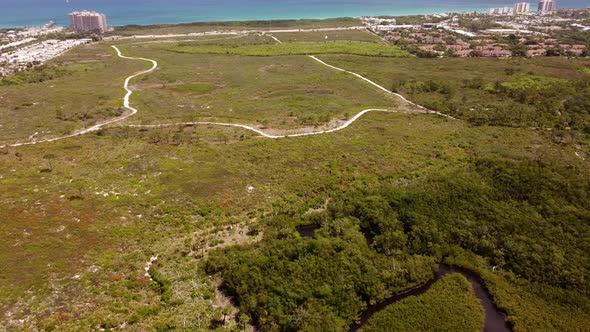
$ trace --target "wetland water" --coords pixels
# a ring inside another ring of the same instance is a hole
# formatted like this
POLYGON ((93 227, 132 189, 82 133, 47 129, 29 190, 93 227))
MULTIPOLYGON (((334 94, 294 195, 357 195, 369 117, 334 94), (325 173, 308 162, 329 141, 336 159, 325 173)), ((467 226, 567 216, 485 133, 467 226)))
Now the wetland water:
POLYGON ((493 302, 493 298, 481 281, 481 279, 478 275, 471 271, 457 267, 441 263, 438 270, 433 279, 424 284, 407 290, 397 294, 376 305, 369 306, 367 310, 362 313, 360 317, 359 323, 352 324, 349 331, 357 331, 366 324, 372 315, 401 300, 410 296, 419 296, 427 291, 439 280, 446 275, 454 273, 459 273, 466 277, 474 289, 476 297, 479 299, 485 311, 484 332, 511 332, 512 330, 506 321, 506 316, 493 302))
MULTIPOLYGON (((506 314, 494 304, 492 297, 479 276, 475 273, 469 270, 447 264, 441 263, 435 277, 426 283, 395 294, 384 301, 375 305, 371 305, 361 314, 359 322, 355 323, 350 326, 350 331, 356 331, 363 327, 374 314, 399 301, 410 296, 419 296, 427 291, 439 280, 446 275, 454 273, 460 273, 470 282, 474 290, 476 296, 480 301, 485 311, 484 332, 511 332, 512 329, 506 320, 506 314)), ((318 225, 306 225, 295 228, 302 237, 313 237, 316 230, 321 227, 318 225)))

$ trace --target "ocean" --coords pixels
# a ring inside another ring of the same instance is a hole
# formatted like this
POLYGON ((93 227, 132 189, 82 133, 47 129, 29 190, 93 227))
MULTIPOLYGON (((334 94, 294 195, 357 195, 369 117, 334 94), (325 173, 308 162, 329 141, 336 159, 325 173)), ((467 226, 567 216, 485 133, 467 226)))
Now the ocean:
MULTIPOLYGON (((214 21, 282 19, 313 18, 354 17, 369 15, 402 15, 440 13, 456 11, 484 11, 491 7, 507 6, 518 0, 363 0, 159 0, 0 0, 0 28, 32 26, 41 26, 51 20, 56 21, 59 26, 69 25, 68 13, 79 10, 94 10, 107 14, 108 25, 117 26, 135 24, 147 25, 152 24, 214 21)), ((580 8, 590 6, 590 0, 557 0, 559 8, 580 8)), ((536 8, 536 3, 532 3, 531 8, 536 8)))

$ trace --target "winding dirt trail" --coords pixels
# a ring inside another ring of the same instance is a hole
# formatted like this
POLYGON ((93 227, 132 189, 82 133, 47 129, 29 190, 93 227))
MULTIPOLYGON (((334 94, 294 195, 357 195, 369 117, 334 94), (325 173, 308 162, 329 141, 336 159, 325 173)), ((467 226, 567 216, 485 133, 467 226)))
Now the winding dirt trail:
POLYGON ((119 49, 115 46, 110 46, 115 49, 119 57, 126 59, 135 60, 141 60, 153 63, 150 69, 139 72, 131 76, 127 77, 124 83, 124 89, 128 92, 124 97, 124 104, 123 102, 124 107, 131 111, 131 113, 124 116, 118 118, 114 121, 107 123, 102 124, 102 126, 123 120, 137 113, 138 110, 130 106, 129 99, 133 92, 129 87, 130 80, 138 76, 149 73, 153 71, 158 67, 158 63, 154 60, 143 58, 128 57, 123 55, 119 49))
MULTIPOLYGON (((127 127, 142 128, 161 128, 182 125, 213 125, 240 128, 255 132, 261 136, 267 138, 276 139, 280 138, 297 137, 325 134, 331 133, 342 130, 348 127, 365 114, 371 112, 396 112, 398 111, 385 109, 365 109, 341 125, 337 127, 330 129, 292 134, 278 135, 273 135, 251 125, 229 123, 217 122, 187 122, 166 124, 144 125, 127 125, 127 127)), ((438 112, 430 110, 420 105, 411 102, 401 95, 393 92, 374 82, 358 74, 326 63, 315 56, 309 55, 310 58, 325 66, 338 71, 350 74, 372 85, 386 93, 400 98, 404 102, 416 107, 423 113, 435 114, 453 119, 451 116, 438 112)), ((260 36, 267 36, 275 40, 277 44, 284 44, 281 40, 269 33, 263 32, 260 36)))
MULTIPOLYGON (((400 94, 393 92, 389 90, 369 79, 357 73, 340 68, 329 64, 321 60, 313 55, 307 55, 312 59, 323 65, 335 70, 349 74, 354 76, 370 84, 386 93, 390 95, 396 96, 404 102, 421 110, 426 113, 435 114, 452 119, 456 119, 446 114, 435 111, 428 109, 409 100, 400 94)), ((279 44, 284 44, 281 40, 274 36, 270 34, 265 34, 275 40, 279 44)))
POLYGON ((129 89, 129 84, 130 80, 138 76, 152 72, 158 67, 158 63, 154 60, 142 58, 136 58, 124 56, 116 46, 112 46, 116 51, 118 56, 125 59, 146 61, 152 63, 152 68, 138 72, 126 78, 124 84, 124 88, 127 92, 123 99, 123 105, 129 112, 121 116, 102 122, 91 127, 79 130, 71 134, 63 136, 48 139, 36 140, 31 140, 27 142, 18 143, 3 145, 0 146, 0 148, 25 146, 57 141, 69 138, 71 138, 97 131, 105 126, 119 122, 124 120, 137 113, 138 110, 130 106, 129 99, 133 91, 129 89))
POLYGON ((335 128, 318 131, 280 135, 275 135, 267 133, 262 130, 250 125, 232 123, 214 122, 187 122, 166 124, 144 125, 125 125, 125 127, 140 128, 160 128, 184 125, 211 125, 241 128, 258 133, 262 137, 274 139, 293 137, 299 137, 316 135, 332 133, 346 128, 349 126, 365 114, 369 112, 387 112, 392 113, 398 111, 385 109, 365 109, 354 116, 343 124, 335 128))
POLYGON ((309 55, 309 57, 323 65, 338 71, 347 73, 356 77, 372 85, 386 93, 397 97, 406 103, 410 105, 418 108, 426 113, 435 114, 452 119, 456 119, 446 114, 435 111, 428 109, 409 100, 400 94, 393 92, 374 82, 354 72, 343 69, 329 64, 321 60, 313 55, 309 55))
MULTIPOLYGON (((121 116, 100 123, 88 128, 82 129, 68 135, 48 139, 36 140, 32 139, 27 142, 9 144, 0 146, 0 148, 33 145, 41 143, 53 142, 65 139, 79 136, 96 131, 104 127, 124 120, 138 113, 138 110, 130 105, 130 96, 134 93, 129 87, 130 81, 134 78, 151 72, 157 69, 158 65, 157 61, 150 59, 138 57, 130 57, 123 55, 118 46, 111 46, 120 58, 131 60, 139 60, 149 62, 152 64, 151 68, 136 73, 126 78, 123 87, 127 92, 123 99, 123 106, 128 112, 121 116)), ((347 128, 365 114, 371 112, 398 112, 394 110, 372 108, 363 110, 341 125, 332 129, 281 135, 271 134, 253 126, 244 124, 201 121, 203 122, 189 122, 166 124, 144 125, 124 125, 127 127, 160 128, 181 125, 211 125, 240 128, 255 132, 263 137, 273 139, 308 136, 332 133, 347 128)), ((452 119, 456 119, 448 115, 438 112, 430 110, 420 105, 411 102, 401 95, 393 92, 374 82, 356 73, 329 64, 310 54, 308 57, 329 68, 352 75, 370 84, 388 94, 398 97, 404 102, 413 106, 419 109, 418 113, 424 113, 435 114, 452 119)), ((269 34, 265 34, 279 43, 283 43, 277 38, 269 34)))

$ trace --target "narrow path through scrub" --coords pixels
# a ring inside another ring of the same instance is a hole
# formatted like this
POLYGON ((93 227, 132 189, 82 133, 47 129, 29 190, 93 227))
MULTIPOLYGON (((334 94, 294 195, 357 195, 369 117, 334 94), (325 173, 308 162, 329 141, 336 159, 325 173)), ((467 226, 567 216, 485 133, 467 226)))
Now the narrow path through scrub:
MULTIPOLYGON (((357 73, 340 68, 329 64, 321 60, 313 55, 307 55, 312 59, 323 65, 335 70, 349 74, 350 74, 370 84, 386 93, 390 95, 396 96, 404 102, 421 110, 427 113, 435 114, 446 117, 451 119, 455 119, 455 118, 446 114, 431 110, 423 106, 417 104, 407 99, 400 94, 393 92, 389 90, 369 79, 357 73)), ((269 36, 277 42, 277 44, 284 44, 281 40, 274 36, 270 34, 265 35, 269 36)))
POLYGON ((407 99, 400 94, 391 91, 361 75, 354 72, 343 69, 329 64, 321 60, 313 55, 307 56, 323 65, 338 71, 347 73, 352 75, 370 84, 388 94, 393 95, 399 98, 404 102, 410 105, 418 108, 423 111, 427 113, 435 114, 452 119, 456 119, 452 117, 452 116, 425 108, 425 107, 417 104, 407 99))
POLYGON ((258 133, 262 137, 273 139, 308 136, 331 133, 345 129, 365 114, 369 112, 388 112, 392 113, 398 111, 385 109, 367 109, 360 112, 343 124, 335 128, 325 130, 292 134, 280 135, 275 135, 269 134, 253 126, 234 123, 212 122, 188 122, 164 124, 144 125, 126 125, 126 127, 139 128, 161 128, 174 126, 191 125, 211 125, 241 128, 258 133))
POLYGON ((102 122, 91 127, 75 131, 74 133, 67 135, 53 138, 40 140, 35 140, 33 138, 27 142, 4 145, 0 146, 0 148, 11 147, 15 147, 33 145, 41 143, 52 142, 74 137, 97 131, 104 127, 124 120, 138 112, 138 110, 130 106, 129 98, 133 92, 129 88, 129 84, 130 80, 138 76, 152 72, 158 67, 158 63, 154 60, 142 58, 136 58, 124 56, 116 46, 111 46, 116 51, 118 56, 124 59, 137 60, 143 60, 151 63, 152 67, 134 74, 126 78, 124 84, 124 88, 127 92, 123 99, 123 105, 129 112, 121 116, 102 122))
MULTIPOLYGON (((54 138, 39 140, 32 139, 27 142, 4 145, 0 146, 0 148, 33 145, 40 143, 53 142, 86 134, 97 131, 108 125, 111 125, 124 120, 138 113, 138 110, 130 105, 130 96, 134 93, 129 87, 130 81, 134 78, 152 72, 158 68, 158 62, 154 60, 140 57, 130 57, 123 55, 119 48, 113 45, 112 47, 120 58, 132 60, 139 60, 149 62, 153 65, 150 68, 136 73, 126 78, 123 87, 126 91, 123 101, 123 107, 129 111, 126 114, 100 123, 88 128, 79 130, 71 134, 54 138)), ((125 125, 129 127, 159 128, 179 125, 211 125, 242 128, 248 130, 258 133, 262 137, 274 139, 282 138, 307 136, 332 133, 347 128, 365 114, 371 112, 397 112, 393 110, 372 108, 363 110, 341 125, 335 128, 317 131, 280 135, 274 135, 250 125, 233 123, 213 122, 189 122, 166 124, 142 125, 125 125)), ((323 65, 338 71, 350 74, 370 84, 388 94, 393 95, 401 99, 402 101, 418 108, 417 113, 427 113, 440 115, 452 119, 456 119, 448 115, 425 108, 408 100, 401 95, 393 92, 374 82, 358 74, 326 63, 313 55, 308 56, 323 65)), ((279 39, 269 34, 265 34, 279 43, 282 43, 279 39)))

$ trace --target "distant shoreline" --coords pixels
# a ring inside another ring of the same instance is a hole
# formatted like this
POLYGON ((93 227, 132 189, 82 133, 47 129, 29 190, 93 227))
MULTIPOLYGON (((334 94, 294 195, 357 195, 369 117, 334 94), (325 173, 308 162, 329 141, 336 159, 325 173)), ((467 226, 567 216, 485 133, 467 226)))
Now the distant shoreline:
MULTIPOLYGON (((135 24, 133 23, 117 25, 113 25, 109 24, 109 26, 114 28, 135 27, 150 28, 148 27, 165 26, 170 27, 188 25, 213 25, 211 26, 220 25, 227 25, 231 23, 235 23, 237 24, 251 22, 281 22, 290 21, 288 22, 297 21, 325 21, 343 19, 359 19, 364 16, 386 16, 390 17, 413 16, 436 15, 441 15, 442 13, 437 14, 427 14, 405 15, 368 15, 354 16, 336 17, 314 18, 289 18, 263 19, 241 20, 230 20, 232 19, 225 20, 203 21, 192 21, 169 23, 164 22, 162 23, 157 23, 135 24)), ((43 25, 5 26, 0 25, 0 29, 4 30, 21 29, 30 28, 28 27, 38 28, 43 25)), ((55 27, 68 27, 68 25, 56 24, 55 27)), ((107 19, 108 21, 108 14, 107 19)))
MULTIPOLYGON (((99 8, 87 8, 87 9, 105 13, 110 26, 116 27, 133 26, 175 25, 191 24, 196 23, 216 23, 239 22, 264 21, 307 20, 325 20, 343 18, 359 18, 365 16, 389 16, 393 17, 408 16, 439 15, 454 12, 471 12, 484 13, 489 8, 485 7, 461 8, 454 9, 450 8, 434 8, 430 11, 426 9, 408 10, 384 11, 369 13, 363 13, 343 15, 334 14, 321 15, 323 14, 313 15, 295 16, 291 17, 278 15, 270 17, 246 17, 242 18, 238 17, 233 18, 231 17, 216 19, 194 19, 184 18, 157 21, 148 17, 144 18, 140 23, 135 20, 129 20, 124 23, 120 16, 99 8)), ((64 12, 64 14, 58 17, 47 16, 46 21, 38 19, 31 23, 12 25, 3 23, 2 17, 0 17, 0 29, 22 29, 28 27, 39 27, 52 20, 57 22, 56 26, 63 27, 68 25, 67 18, 68 12, 64 12)))
MULTIPOLYGON (((196 26, 219 26, 242 25, 249 25, 249 23, 255 23, 264 24, 269 23, 272 28, 272 22, 280 26, 280 23, 289 22, 324 22, 342 20, 360 20, 361 16, 357 17, 340 17, 318 18, 307 18, 285 19, 273 19, 251 20, 234 20, 212 21, 197 21, 189 22, 167 23, 139 24, 111 25, 108 26, 116 29, 121 28, 131 27, 144 28, 148 29, 154 27, 164 27, 187 26, 193 25, 196 26)), ((6 27, 0 26, 0 30, 20 30, 28 28, 38 28, 42 26, 34 26, 6 27)), ((366 15, 369 16, 386 16, 391 17, 412 16, 435 15, 437 14, 424 14, 422 15, 400 15, 396 16, 388 15, 366 15)), ((68 25, 62 25, 56 24, 55 27, 68 27, 68 25)))
MULTIPOLYGON (((95 10, 106 14, 109 25, 115 28, 131 26, 141 27, 160 26, 169 26, 199 24, 208 24, 212 25, 223 24, 234 22, 262 22, 285 21, 314 20, 327 20, 347 18, 352 18, 357 19, 364 16, 381 16, 400 17, 411 16, 440 15, 448 13, 466 13, 475 12, 479 14, 485 14, 490 7, 483 5, 479 5, 476 7, 467 7, 469 6, 450 8, 433 8, 430 11, 428 8, 406 9, 401 9, 393 11, 389 10, 382 11, 378 13, 371 13, 352 15, 324 15, 320 14, 316 15, 308 15, 296 17, 282 17, 278 15, 274 17, 264 17, 258 18, 254 17, 234 18, 229 17, 217 19, 200 19, 196 18, 192 19, 186 17, 161 19, 163 20, 159 21, 154 16, 146 16, 141 19, 129 19, 121 18, 122 14, 115 14, 108 10, 102 10, 99 8, 87 8, 90 10, 95 10)), ((0 15, 0 29, 5 30, 30 28, 28 27, 37 28, 42 26, 51 20, 57 22, 56 27, 68 27, 67 15, 69 11, 77 10, 77 8, 71 8, 58 16, 52 15, 48 15, 42 19, 37 17, 29 24, 17 24, 13 25, 5 23, 0 15)), ((590 6, 583 7, 569 7, 566 4, 558 9, 583 9, 590 8, 590 6)), ((531 10, 534 6, 532 2, 531 10)))

